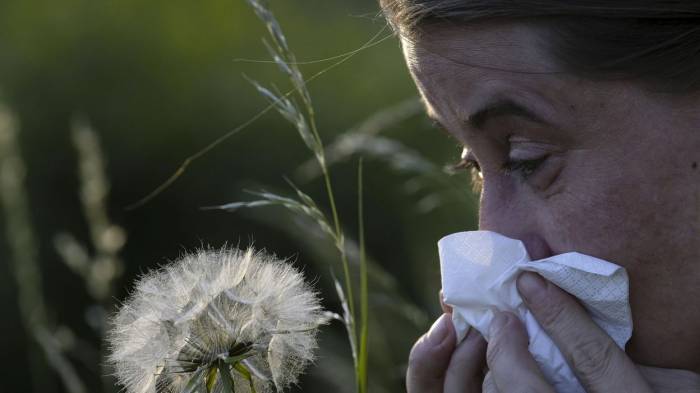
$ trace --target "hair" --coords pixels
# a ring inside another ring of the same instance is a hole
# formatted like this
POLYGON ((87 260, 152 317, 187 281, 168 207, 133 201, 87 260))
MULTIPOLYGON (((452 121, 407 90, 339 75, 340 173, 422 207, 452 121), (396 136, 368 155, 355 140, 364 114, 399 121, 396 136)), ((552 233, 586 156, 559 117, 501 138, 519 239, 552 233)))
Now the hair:
POLYGON ((641 82, 656 90, 680 94, 700 91, 700 0, 649 0, 645 1, 625 0, 379 0, 386 17, 396 32, 407 39, 417 40, 428 31, 427 26, 445 24, 469 24, 486 21, 531 20, 546 27, 549 52, 563 71, 592 79, 626 78, 641 82))

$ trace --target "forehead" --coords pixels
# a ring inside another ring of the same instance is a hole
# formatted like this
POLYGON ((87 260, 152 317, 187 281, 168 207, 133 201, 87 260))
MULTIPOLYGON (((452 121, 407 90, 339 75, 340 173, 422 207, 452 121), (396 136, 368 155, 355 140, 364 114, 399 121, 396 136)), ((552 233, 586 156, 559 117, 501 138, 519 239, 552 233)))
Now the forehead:
POLYGON ((421 37, 413 41, 401 40, 408 66, 430 111, 440 117, 458 117, 465 118, 470 110, 483 105, 485 100, 492 100, 501 96, 527 101, 538 101, 545 111, 554 111, 552 107, 546 109, 547 101, 564 100, 562 96, 571 86, 571 79, 566 82, 548 53, 545 29, 530 22, 512 22, 494 23, 490 22, 463 26, 444 25, 427 27, 421 37))
POLYGON ((425 60, 439 64, 445 62, 457 65, 471 65, 479 68, 529 73, 539 73, 556 71, 547 52, 547 39, 548 32, 543 25, 525 21, 519 22, 505 22, 482 22, 461 26, 447 23, 425 27, 422 34, 414 39, 402 39, 403 49, 410 66, 417 71, 425 64, 425 60))

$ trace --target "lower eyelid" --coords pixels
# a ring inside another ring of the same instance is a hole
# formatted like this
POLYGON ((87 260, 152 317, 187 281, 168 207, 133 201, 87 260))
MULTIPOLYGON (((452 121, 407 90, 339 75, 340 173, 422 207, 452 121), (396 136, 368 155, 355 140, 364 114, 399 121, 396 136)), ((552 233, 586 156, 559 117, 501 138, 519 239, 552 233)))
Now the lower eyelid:
POLYGON ((533 182, 532 183, 535 188, 541 191, 548 189, 554 184, 557 183, 565 167, 565 163, 563 157, 556 155, 550 155, 545 164, 538 168, 537 178, 532 178, 533 182))
POLYGON ((503 165, 502 169, 506 172, 510 172, 520 170, 525 166, 534 165, 535 167, 532 173, 537 172, 540 168, 547 160, 549 158, 549 154, 540 157, 535 159, 519 160, 511 160, 503 165))

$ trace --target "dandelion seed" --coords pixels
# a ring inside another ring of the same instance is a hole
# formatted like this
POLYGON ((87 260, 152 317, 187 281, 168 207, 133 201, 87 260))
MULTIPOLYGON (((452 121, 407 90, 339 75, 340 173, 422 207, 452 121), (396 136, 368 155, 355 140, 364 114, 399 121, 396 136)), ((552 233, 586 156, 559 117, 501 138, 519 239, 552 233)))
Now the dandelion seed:
POLYGON ((111 351, 108 361, 114 367, 117 378, 129 393, 234 392, 270 392, 274 388, 280 391, 297 381, 297 377, 313 359, 318 325, 328 322, 329 314, 322 309, 319 299, 296 269, 270 255, 250 248, 245 251, 225 248, 220 250, 201 250, 146 275, 138 281, 133 293, 116 315, 108 339, 111 351))

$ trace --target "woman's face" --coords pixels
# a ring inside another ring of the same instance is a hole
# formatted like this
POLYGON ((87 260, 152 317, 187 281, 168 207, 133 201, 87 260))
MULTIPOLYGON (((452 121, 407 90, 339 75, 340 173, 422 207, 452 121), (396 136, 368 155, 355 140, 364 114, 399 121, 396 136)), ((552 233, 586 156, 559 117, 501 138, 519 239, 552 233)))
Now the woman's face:
POLYGON ((652 93, 629 81, 591 81, 561 72, 545 49, 547 31, 522 23, 486 24, 467 27, 445 26, 429 27, 421 39, 402 42, 407 62, 431 116, 470 151, 467 158, 478 162, 483 175, 479 221, 480 229, 494 231, 524 241, 533 260, 574 250, 625 266, 630 276, 635 332, 627 349, 633 359, 642 364, 699 370, 700 364, 700 230, 700 99, 652 93))

